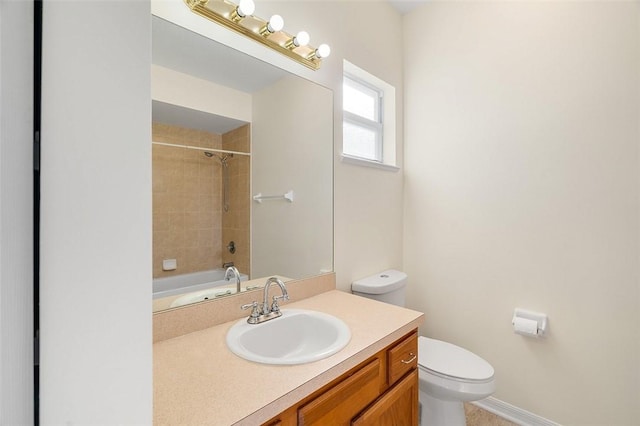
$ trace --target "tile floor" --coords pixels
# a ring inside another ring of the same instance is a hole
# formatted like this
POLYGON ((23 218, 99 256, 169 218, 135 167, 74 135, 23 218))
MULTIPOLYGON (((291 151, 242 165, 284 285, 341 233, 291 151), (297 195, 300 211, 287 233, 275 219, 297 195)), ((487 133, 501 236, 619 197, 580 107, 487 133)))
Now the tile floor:
POLYGON ((516 426, 516 424, 478 407, 472 404, 466 403, 464 404, 467 426, 516 426))

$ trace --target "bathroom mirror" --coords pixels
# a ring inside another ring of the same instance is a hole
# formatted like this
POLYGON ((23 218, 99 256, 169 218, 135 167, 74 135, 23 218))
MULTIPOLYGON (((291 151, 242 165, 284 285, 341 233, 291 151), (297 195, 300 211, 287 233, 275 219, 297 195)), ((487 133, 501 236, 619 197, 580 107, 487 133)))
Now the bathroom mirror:
POLYGON ((299 279, 333 271, 333 97, 331 90, 216 42, 206 37, 154 16, 152 20, 153 190, 153 247, 154 311, 227 296, 237 292, 235 276, 228 281, 223 276, 232 263, 240 273, 242 291, 256 289, 270 276, 276 275, 286 279, 299 279))

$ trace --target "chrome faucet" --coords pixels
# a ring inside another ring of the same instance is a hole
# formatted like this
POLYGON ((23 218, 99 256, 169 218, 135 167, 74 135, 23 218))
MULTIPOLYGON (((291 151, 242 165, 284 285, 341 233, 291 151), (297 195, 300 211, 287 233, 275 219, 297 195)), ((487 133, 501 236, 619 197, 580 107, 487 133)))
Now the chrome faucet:
POLYGON ((264 287, 264 294, 262 308, 262 313, 263 315, 271 313, 277 314, 277 317, 281 315, 278 303, 278 300, 289 300, 289 296, 283 281, 275 277, 270 277, 267 281, 264 287), (268 297, 269 289, 272 283, 276 284, 280 287, 282 294, 281 296, 274 296, 272 305, 269 307, 268 297))
POLYGON ((236 267, 234 266, 229 266, 226 270, 224 278, 226 281, 230 281, 231 277, 235 276, 236 279, 237 293, 240 293, 241 289, 241 281, 240 274, 236 267))
POLYGON ((278 300, 290 300, 284 282, 276 277, 270 277, 267 281, 264 287, 264 293, 263 302, 260 306, 256 301, 241 306, 242 310, 251 308, 251 313, 247 321, 250 324, 257 324, 282 316, 278 303, 278 300), (279 296, 273 296, 273 300, 271 306, 269 306, 268 295, 270 286, 274 283, 280 287, 282 294, 279 296))

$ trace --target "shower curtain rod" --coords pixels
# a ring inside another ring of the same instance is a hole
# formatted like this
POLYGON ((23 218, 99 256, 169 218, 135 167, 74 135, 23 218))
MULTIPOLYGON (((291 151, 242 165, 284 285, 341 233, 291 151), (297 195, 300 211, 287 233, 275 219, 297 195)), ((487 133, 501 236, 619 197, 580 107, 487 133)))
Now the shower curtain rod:
POLYGON ((186 145, 172 144, 168 143, 158 142, 152 141, 152 144, 166 146, 179 148, 183 148, 197 150, 211 152, 224 153, 229 154, 240 155, 251 156, 250 153, 234 151, 226 150, 211 148, 206 148, 186 145))

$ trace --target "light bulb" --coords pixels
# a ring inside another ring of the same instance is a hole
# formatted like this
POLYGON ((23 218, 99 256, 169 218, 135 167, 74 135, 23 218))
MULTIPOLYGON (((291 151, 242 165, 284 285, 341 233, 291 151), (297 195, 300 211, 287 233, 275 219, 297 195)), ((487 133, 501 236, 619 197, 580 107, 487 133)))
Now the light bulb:
POLYGON ((329 56, 331 52, 330 46, 326 44, 322 44, 316 49, 315 53, 316 57, 321 58, 325 58, 329 56))
POLYGON ((238 6, 236 10, 237 14, 242 17, 245 17, 249 15, 252 15, 255 10, 255 5, 253 1, 254 0, 240 0, 238 6))
POLYGON ((305 31, 300 31, 294 38, 293 42, 296 46, 300 47, 301 46, 305 46, 309 43, 310 39, 310 38, 309 34, 305 31))
POLYGON ((272 33, 275 32, 280 31, 282 30, 284 26, 284 22, 283 18, 279 15, 275 15, 271 16, 267 25, 268 31, 272 33))

